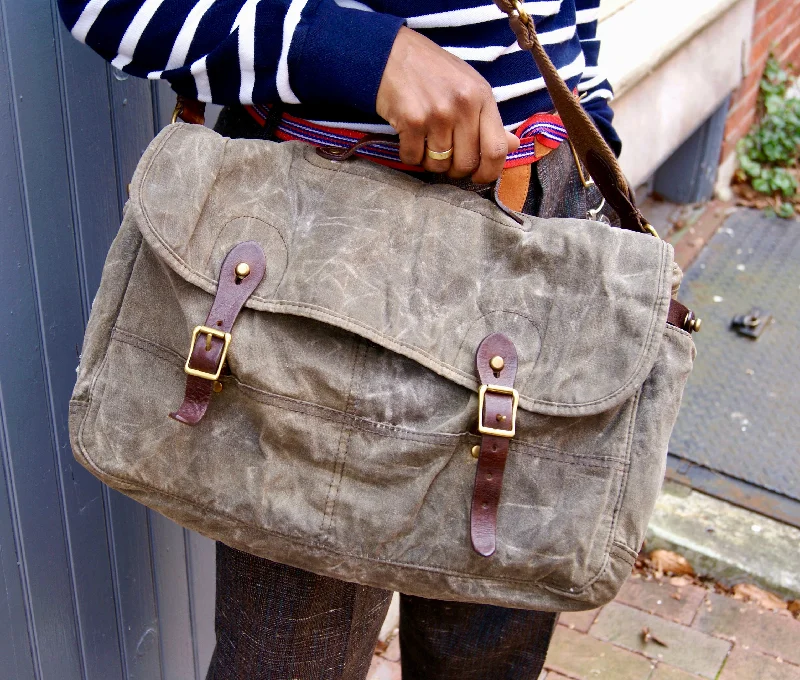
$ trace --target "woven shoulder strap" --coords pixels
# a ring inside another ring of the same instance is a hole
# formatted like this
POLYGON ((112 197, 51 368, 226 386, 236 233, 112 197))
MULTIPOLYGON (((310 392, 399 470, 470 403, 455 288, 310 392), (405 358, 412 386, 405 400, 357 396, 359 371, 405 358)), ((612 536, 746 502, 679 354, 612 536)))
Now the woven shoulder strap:
POLYGON ((511 27, 521 48, 531 53, 544 80, 552 101, 562 120, 576 153, 591 175, 603 195, 616 211, 624 228, 655 233, 635 206, 634 196, 612 151, 580 103, 569 89, 539 41, 532 18, 519 0, 494 0, 495 4, 508 15, 511 27))

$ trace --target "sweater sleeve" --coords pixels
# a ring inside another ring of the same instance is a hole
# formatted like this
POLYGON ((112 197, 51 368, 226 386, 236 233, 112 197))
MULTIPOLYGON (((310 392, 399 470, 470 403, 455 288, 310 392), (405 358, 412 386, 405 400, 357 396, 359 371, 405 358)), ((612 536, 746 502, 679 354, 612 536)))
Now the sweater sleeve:
POLYGON ((168 81, 179 94, 218 104, 283 102, 289 104, 345 104, 373 114, 379 84, 394 41, 404 19, 387 14, 343 7, 332 0, 57 0, 61 16, 74 37, 88 45, 116 67, 134 75, 168 81))
POLYGON ((600 0, 575 0, 576 8, 576 27, 585 59, 586 66, 578 86, 578 90, 583 105, 617 156, 621 150, 621 142, 613 126, 613 112, 608 103, 613 97, 613 92, 610 84, 598 65, 600 48, 600 41, 597 37, 597 29, 600 0))

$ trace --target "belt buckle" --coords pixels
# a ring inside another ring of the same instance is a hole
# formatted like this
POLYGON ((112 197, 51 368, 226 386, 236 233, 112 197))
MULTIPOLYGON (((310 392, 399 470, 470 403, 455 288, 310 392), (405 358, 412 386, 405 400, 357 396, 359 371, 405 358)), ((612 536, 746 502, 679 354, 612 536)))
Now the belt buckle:
POLYGON ((213 381, 215 381, 219 378, 226 359, 228 350, 232 337, 230 333, 206 326, 199 325, 194 328, 188 356, 184 368, 186 374, 213 381), (195 369, 190 366, 192 355, 197 339, 202 334, 206 335, 207 339, 207 350, 210 349, 211 338, 215 337, 223 340, 224 343, 221 355, 215 373, 195 369))
POLYGON ((515 435, 517 410, 519 401, 519 394, 516 389, 497 385, 487 385, 485 384, 480 386, 479 395, 479 415, 478 430, 480 434, 496 436, 506 438, 513 438, 515 435), (512 397, 512 410, 511 429, 499 429, 486 426, 483 421, 484 411, 485 396, 487 392, 489 393, 507 395, 512 397))

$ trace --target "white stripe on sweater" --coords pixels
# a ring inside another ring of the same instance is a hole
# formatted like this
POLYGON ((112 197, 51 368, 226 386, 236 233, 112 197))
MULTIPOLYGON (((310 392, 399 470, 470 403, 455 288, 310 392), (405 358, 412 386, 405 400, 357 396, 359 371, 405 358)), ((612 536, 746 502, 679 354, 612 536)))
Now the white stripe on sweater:
POLYGON ((88 33, 98 16, 109 0, 90 0, 84 8, 81 14, 72 29, 72 35, 81 42, 85 42, 88 33))
POLYGON ((200 22, 215 0, 199 0, 189 13, 175 40, 165 68, 167 70, 178 68, 184 65, 192 42, 200 22))
POLYGON ((255 83, 255 40, 256 6, 260 0, 247 0, 237 16, 234 26, 238 28, 238 43, 240 78, 240 88, 239 99, 242 104, 252 104, 252 100, 255 83))
POLYGON ((602 98, 608 100, 613 100, 613 94, 611 90, 607 89, 599 89, 594 92, 588 95, 581 100, 581 103, 584 104, 589 101, 599 98, 602 98))
MULTIPOLYGON (((416 16, 407 18, 407 24, 410 28, 419 29, 424 29, 463 26, 481 23, 506 18, 506 14, 495 5, 491 4, 479 7, 467 8, 416 16)), ((526 3, 529 13, 538 16, 550 16, 558 13, 561 5, 561 0, 538 0, 526 3)))
POLYGON ((111 63, 115 68, 122 69, 132 61, 135 50, 142 35, 156 12, 162 4, 164 0, 145 0, 128 26, 122 38, 117 51, 117 55, 111 63))
POLYGON ((206 60, 205 56, 200 59, 191 65, 190 70, 195 80, 197 92, 197 100, 208 103, 212 101, 212 97, 210 84, 207 71, 206 60))
MULTIPOLYGON (((541 77, 534 79, 492 88, 492 91, 497 102, 501 102, 539 90, 545 89, 544 79, 541 77)), ((558 72, 564 80, 572 77, 581 74, 585 65, 585 58, 581 51, 573 62, 559 69, 558 72)))
POLYGON ((291 88, 288 66, 288 55, 296 28, 300 21, 302 13, 308 0, 292 0, 284 19, 282 45, 276 77, 276 83, 277 91, 282 101, 288 104, 300 104, 299 100, 291 88))
MULTIPOLYGON (((592 78, 585 80, 582 79, 577 88, 579 92, 584 92, 589 90, 599 85, 606 79, 604 75, 600 74, 592 78)), ((584 71, 584 76, 586 75, 584 71)))
POLYGON ((598 19, 600 10, 598 6, 598 8, 594 8, 581 10, 576 11, 576 24, 581 24, 590 23, 598 19))
MULTIPOLYGON (((511 54, 521 51, 519 44, 515 42, 510 46, 490 46, 474 48, 470 47, 459 47, 443 46, 443 49, 465 61, 481 61, 486 62, 493 61, 504 55, 511 54)), ((539 38, 542 45, 556 44, 568 41, 575 35, 575 26, 569 26, 539 34, 539 38)))
POLYGON ((362 3, 357 0, 335 0, 335 4, 343 8, 354 9, 371 12, 375 12, 374 9, 362 3))

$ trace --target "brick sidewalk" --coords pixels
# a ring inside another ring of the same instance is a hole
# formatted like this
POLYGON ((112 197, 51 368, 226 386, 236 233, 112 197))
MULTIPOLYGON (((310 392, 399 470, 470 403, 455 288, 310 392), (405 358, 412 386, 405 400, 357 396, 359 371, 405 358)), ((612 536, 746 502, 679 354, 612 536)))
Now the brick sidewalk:
MULTIPOLYGON (((599 610, 561 615, 541 680, 700 680, 800 680, 800 622, 785 612, 775 612, 691 585, 673 586, 668 580, 648 580, 635 574, 625 585, 615 601, 599 610), (645 641, 644 630, 649 630, 650 639, 645 641)), ((374 658, 367 680, 400 680, 399 643, 395 636, 386 651, 374 658)))

